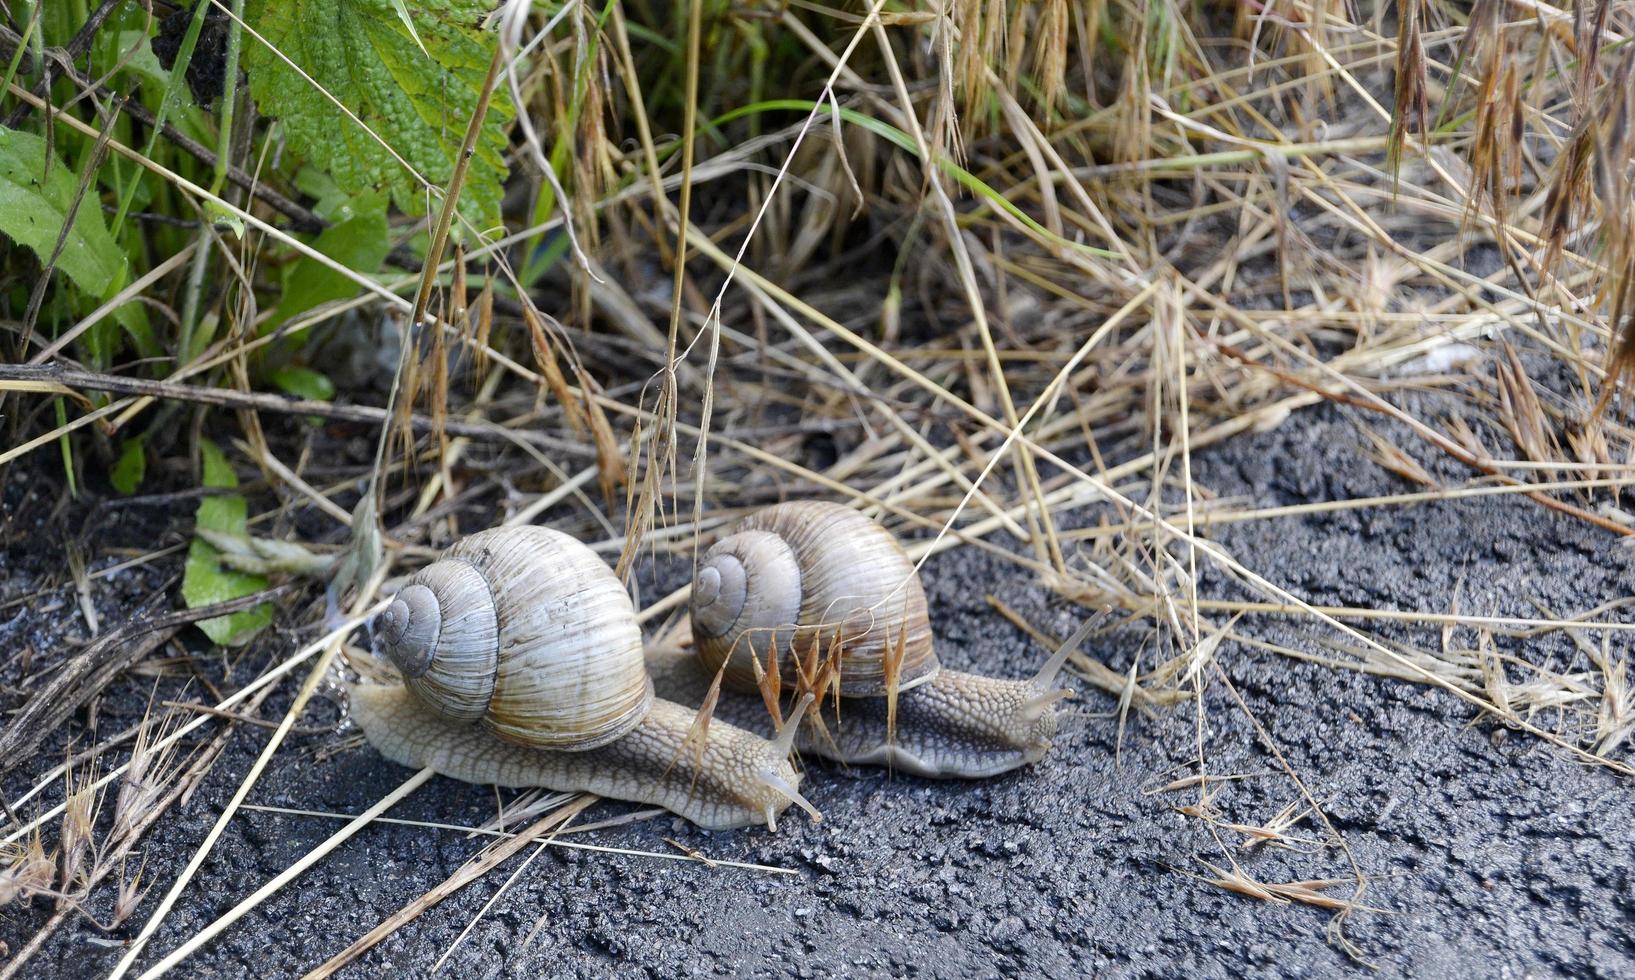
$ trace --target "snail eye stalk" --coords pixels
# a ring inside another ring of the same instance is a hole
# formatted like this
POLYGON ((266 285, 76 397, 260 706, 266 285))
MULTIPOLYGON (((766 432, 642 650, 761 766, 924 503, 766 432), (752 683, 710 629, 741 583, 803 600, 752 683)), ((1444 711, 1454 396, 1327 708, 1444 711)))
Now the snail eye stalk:
MULTIPOLYGON (((779 730, 772 744, 773 758, 780 761, 786 758, 792 749, 803 716, 814 700, 814 696, 809 692, 803 695, 789 717, 779 730)), ((769 766, 758 771, 757 777, 760 782, 782 794, 805 811, 816 824, 822 821, 821 812, 809 801, 802 796, 796 787, 769 766)), ((768 829, 776 830, 774 816, 768 806, 768 829)))
POLYGON ((1090 617, 1058 648, 1030 682, 1031 686, 1042 691, 1048 691, 1054 687, 1056 678, 1063 668, 1068 658, 1091 632, 1101 624, 1107 614, 1103 612, 1090 617))

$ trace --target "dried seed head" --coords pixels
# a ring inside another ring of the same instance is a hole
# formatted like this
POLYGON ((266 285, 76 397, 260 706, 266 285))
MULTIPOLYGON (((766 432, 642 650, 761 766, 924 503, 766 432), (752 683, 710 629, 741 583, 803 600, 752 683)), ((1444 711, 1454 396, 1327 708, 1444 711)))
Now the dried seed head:
POLYGON ((73 892, 85 876, 87 866, 86 857, 92 850, 95 819, 100 795, 90 772, 80 781, 65 801, 59 838, 61 891, 65 894, 73 892))
POLYGON ((174 764, 175 744, 156 751, 154 745, 164 741, 178 716, 173 712, 168 711, 156 718, 151 716, 145 720, 139 732, 125 772, 120 781, 108 841, 117 844, 128 843, 137 835, 149 820, 165 791, 180 772, 174 764))
POLYGON ((122 840, 132 833, 151 793, 147 779, 151 756, 145 744, 146 727, 144 727, 120 783, 116 799, 111 840, 122 840))
POLYGON ((0 847, 0 906, 19 900, 27 900, 36 894, 49 891, 56 872, 55 863, 46 856, 40 834, 37 828, 25 841, 0 847))
POLYGON ((1048 119, 1061 96, 1067 72, 1069 41, 1069 8, 1066 0, 1047 0, 1036 6, 1037 13, 1034 28, 1034 73, 1039 85, 1038 101, 1044 111, 1043 116, 1048 119))
POLYGON ((142 875, 145 865, 145 860, 134 876, 126 880, 122 872, 120 878, 120 886, 113 910, 111 924, 115 927, 121 924, 136 911, 145 895, 147 890, 141 883, 142 875))

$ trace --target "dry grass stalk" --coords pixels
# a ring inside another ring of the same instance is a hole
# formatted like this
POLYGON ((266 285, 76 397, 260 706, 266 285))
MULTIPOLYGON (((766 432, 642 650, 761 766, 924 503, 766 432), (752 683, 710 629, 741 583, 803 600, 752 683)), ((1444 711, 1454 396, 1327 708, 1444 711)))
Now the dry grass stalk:
MULTIPOLYGON (((400 331, 413 346, 393 412, 401 460, 381 470, 438 488, 452 506, 464 479, 528 500, 511 512, 599 533, 622 489, 628 526, 605 540, 627 575, 643 549, 688 549, 708 521, 677 522, 684 500, 752 503, 800 493, 859 498, 909 531, 948 529, 923 548, 980 547, 1073 602, 1116 602, 1163 633, 1152 671, 1123 674, 1082 656, 1073 665, 1126 707, 1161 708, 1212 684, 1228 638, 1264 651, 1438 686, 1497 718, 1619 766, 1632 721, 1624 663, 1607 642, 1624 625, 1609 612, 1592 668, 1529 664, 1541 634, 1566 622, 1314 606, 1287 594, 1277 573, 1208 539, 1211 504, 1187 463, 1200 447, 1280 424, 1320 400, 1392 419, 1357 449, 1408 482, 1440 490, 1427 465, 1390 442, 1408 430, 1433 451, 1505 485, 1449 488, 1446 495, 1502 490, 1619 534, 1625 518, 1594 507, 1586 480, 1625 478, 1632 432, 1619 415, 1582 410, 1635 356, 1635 220, 1630 191, 1629 65, 1627 12, 1606 3, 1517 11, 1483 0, 1461 28, 1440 3, 1403 3, 1393 37, 1332 0, 1240 5, 1240 44, 1225 44, 1205 12, 1172 4, 955 3, 941 11, 790 9, 777 18, 732 23, 709 58, 695 29, 661 81, 619 7, 604 21, 578 8, 517 67, 520 108, 552 121, 551 143, 573 150, 531 190, 565 204, 576 269, 558 321, 506 267, 506 248, 473 234, 450 264, 428 260, 417 305, 399 295, 415 283, 354 278, 364 295, 289 330, 336 330, 338 310, 442 310, 447 326, 426 339, 416 316, 400 331), (772 113, 704 126, 752 51, 792 38, 831 73, 812 118, 781 129, 772 113), (469 423, 592 449, 595 468, 557 477, 539 452, 503 447, 472 476, 447 438, 471 393, 445 369, 467 347, 482 388, 469 423), (1297 615, 1323 633, 1301 649, 1280 648, 1209 625, 1213 613, 1297 615), (1341 620, 1487 628, 1467 650, 1449 628, 1438 651, 1383 641, 1341 620), (1200 564, 1213 564, 1259 593, 1248 609, 1197 593, 1200 564), (1111 517, 1084 537, 1055 532, 1064 512, 1109 500, 1111 517), (871 251, 849 252, 858 233, 899 257, 869 278, 871 251), (484 263, 474 325, 467 303, 466 261, 484 263), (599 291, 587 272, 603 261, 629 286, 599 291), (1425 361, 1439 344, 1468 346, 1476 356, 1425 361), (1468 272, 1492 248, 1506 261, 1490 276, 1468 272), (646 295, 633 284, 674 275, 667 295, 646 295), (1394 65, 1396 90, 1386 97, 1369 80, 1394 65), (417 436, 413 406, 423 396, 432 404, 417 436), (1521 459, 1493 455, 1507 432, 1521 459), (577 489, 594 475, 603 508, 577 489), (1047 391, 1025 415, 1013 399, 1047 391), (1495 370, 1471 370, 1494 347, 1495 370), (832 442, 833 462, 806 447, 832 442)), ((96 140, 177 191, 243 218, 254 240, 320 261, 313 250, 66 112, 25 100, 69 133, 96 140)), ((251 281, 239 279, 214 314, 237 329, 219 348, 174 366, 173 384, 203 372, 242 372, 264 347, 242 314, 251 281)), ((134 392, 0 452, 3 462, 94 424, 131 424, 155 396, 134 392)), ((431 551, 434 492, 382 507, 402 556, 431 551)), ((144 775, 162 769, 167 736, 140 748, 115 804, 115 824, 131 828, 151 797, 144 775)), ((798 677, 760 674, 769 704, 788 686, 828 694, 839 681, 831 658, 815 647, 798 657, 798 677)), ((1322 883, 1261 884, 1235 870, 1218 878, 1260 899, 1322 904, 1322 883)), ((1365 505, 1355 500, 1221 512, 1222 524, 1365 505)), ((1253 840, 1278 841, 1312 804, 1263 822, 1222 823, 1253 840)), ((551 226, 543 204, 519 235, 529 259, 551 226)), ((241 424, 257 461, 277 462, 248 411, 241 424)), ((1432 495, 1384 494, 1366 506, 1413 507, 1432 495)), ((340 478, 304 493, 305 507, 346 491, 340 478)))
POLYGON ((442 883, 417 898, 337 955, 307 975, 312 980, 330 976, 422 913, 477 879, 519 851, 537 837, 570 820, 596 801, 596 797, 585 795, 540 819, 513 837, 491 844, 442 883))
POLYGON ((1356 901, 1324 894, 1322 890, 1333 886, 1355 884, 1348 880, 1310 880, 1278 883, 1259 881, 1239 868, 1224 870, 1207 862, 1201 862, 1215 877, 1201 879, 1208 883, 1262 901, 1278 904, 1297 902, 1340 913, 1365 912, 1385 913, 1390 910, 1364 905, 1356 901))
MULTIPOLYGON (((1563 453, 1548 417, 1543 409, 1533 384, 1513 347, 1506 342, 1504 349, 1506 357, 1495 366, 1503 420, 1524 457, 1537 462, 1549 462, 1562 459, 1563 453)), ((1556 478, 1547 470, 1544 475, 1547 480, 1556 478)))
POLYGON ((1377 465, 1413 483, 1435 488, 1441 484, 1413 457, 1396 445, 1387 437, 1375 429, 1363 429, 1373 448, 1368 457, 1377 465))
POLYGON ((1387 164, 1394 183, 1399 175, 1403 148, 1411 128, 1425 140, 1424 151, 1429 152, 1428 135, 1429 116, 1426 54, 1422 38, 1425 0, 1403 0, 1398 9, 1398 29, 1394 83, 1395 95, 1387 164))

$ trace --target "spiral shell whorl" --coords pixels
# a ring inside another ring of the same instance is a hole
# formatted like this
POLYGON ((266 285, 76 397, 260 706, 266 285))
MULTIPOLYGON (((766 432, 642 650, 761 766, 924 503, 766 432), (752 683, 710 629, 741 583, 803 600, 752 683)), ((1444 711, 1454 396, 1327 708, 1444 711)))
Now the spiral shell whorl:
POLYGON ((787 685, 795 683, 797 655, 827 655, 838 646, 842 653, 841 693, 850 696, 881 696, 887 693, 887 658, 903 650, 896 678, 897 690, 908 690, 930 679, 937 671, 925 597, 912 564, 888 530, 850 508, 817 500, 780 504, 755 513, 707 552, 695 581, 692 612, 695 644, 703 665, 712 672, 726 662, 726 682, 742 689, 755 689, 754 656, 765 666, 774 641, 779 654, 779 670, 787 685))
POLYGON ((419 571, 383 614, 379 633, 386 654, 399 668, 409 689, 440 716, 452 721, 473 723, 483 717, 494 692, 498 623, 494 597, 482 573, 467 562, 444 558, 419 571))
POLYGON ((375 635, 378 651, 386 656, 408 677, 420 677, 429 668, 439 631, 441 619, 435 594, 423 585, 411 584, 400 591, 390 606, 380 614, 375 635))
POLYGON ((718 636, 726 632, 741 614, 746 598, 746 573, 742 562, 734 555, 722 553, 701 566, 691 592, 691 610, 695 631, 703 635, 718 636))
POLYGON ((797 556, 777 534, 758 530, 741 530, 715 544, 704 556, 694 583, 690 611, 695 641, 705 666, 712 674, 726 664, 726 682, 736 688, 754 690, 756 674, 752 658, 767 666, 771 649, 786 657, 801 613, 801 568, 797 556))

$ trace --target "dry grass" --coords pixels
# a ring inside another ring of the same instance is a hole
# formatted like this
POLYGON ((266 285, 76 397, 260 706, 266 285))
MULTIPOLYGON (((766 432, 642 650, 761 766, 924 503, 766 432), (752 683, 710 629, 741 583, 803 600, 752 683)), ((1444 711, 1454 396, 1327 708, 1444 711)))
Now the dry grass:
MULTIPOLYGON (((38 337, 31 303, 16 360, 0 387, 24 411, 0 463, 73 439, 81 459, 161 411, 212 399, 235 410, 212 418, 284 510, 328 529, 310 544, 348 543, 328 611, 358 619, 383 581, 478 526, 546 519, 585 538, 629 576, 647 555, 692 553, 743 511, 785 496, 814 495, 850 501, 902 532, 918 559, 949 548, 981 549, 1069 604, 1110 605, 1154 639, 1123 669, 1080 654, 1071 666, 1128 714, 1190 709, 1198 724, 1196 769, 1171 787, 1196 794, 1180 811, 1208 826, 1222 849, 1204 880, 1263 900, 1361 912, 1367 879, 1307 786, 1324 778, 1281 763, 1293 802, 1271 814, 1238 815, 1212 791, 1207 711, 1244 711, 1221 663, 1259 651, 1439 687, 1486 716, 1625 774, 1634 719, 1625 609, 1420 612, 1309 605, 1250 555, 1230 555, 1210 534, 1219 525, 1514 494, 1619 539, 1635 533, 1624 490, 1635 478, 1620 375, 1635 366, 1635 238, 1629 102, 1632 6, 1410 2, 1388 8, 1288 0, 1218 10, 1166 3, 958 2, 941 6, 789 4, 739 19, 693 2, 688 25, 635 23, 632 9, 509 10, 504 85, 541 125, 518 131, 516 188, 534 207, 493 236, 460 225, 452 208, 395 234, 430 236, 424 266, 375 278, 354 273, 288 232, 272 205, 204 187, 85 117, 10 83, 11 102, 246 225, 230 250, 210 231, 126 288, 129 297, 224 323, 199 353, 167 362, 150 389, 46 372, 86 322, 38 337), (362 317, 383 319, 400 355, 389 404, 378 406, 376 458, 317 473, 310 452, 271 436, 251 369, 272 345, 342 338, 362 317), (1359 417, 1355 466, 1379 466, 1405 481, 1400 494, 1274 507, 1218 498, 1194 479, 1192 455, 1326 402, 1359 417), (312 257, 355 283, 359 291, 262 335, 268 297, 249 256, 312 257), (1232 855, 1273 845, 1344 857, 1346 879, 1261 883, 1232 855), (1302 649, 1266 643, 1245 626, 1271 616, 1300 619, 1314 639, 1302 649), (1256 598, 1212 597, 1197 584, 1204 567, 1220 567, 1256 598), (59 421, 31 409, 43 395, 81 399, 59 421), (1564 635, 1578 653, 1568 664, 1533 654, 1564 635), (1379 636, 1379 623, 1412 629, 1421 646, 1379 636), (562 234, 554 268, 539 257, 562 234)), ((167 892, 119 966, 132 968, 340 654, 338 630, 213 705, 238 712, 302 663, 307 683, 179 878, 131 871, 127 858, 177 783, 195 777, 176 740, 214 716, 144 726, 126 763, 103 774, 62 766, 12 805, 0 898, 55 897, 58 920, 109 875, 117 926, 152 882, 167 892), (124 772, 111 815, 105 787, 124 772)), ((94 633, 97 572, 81 561, 73 577, 94 633)), ((995 611, 1049 647, 1053 637, 994 598, 995 611)), ((535 836, 528 832, 472 867, 478 875, 535 836)), ((286 613, 303 624, 319 616, 311 595, 286 613)), ((652 619, 685 599, 675 593, 647 606, 652 619)))

